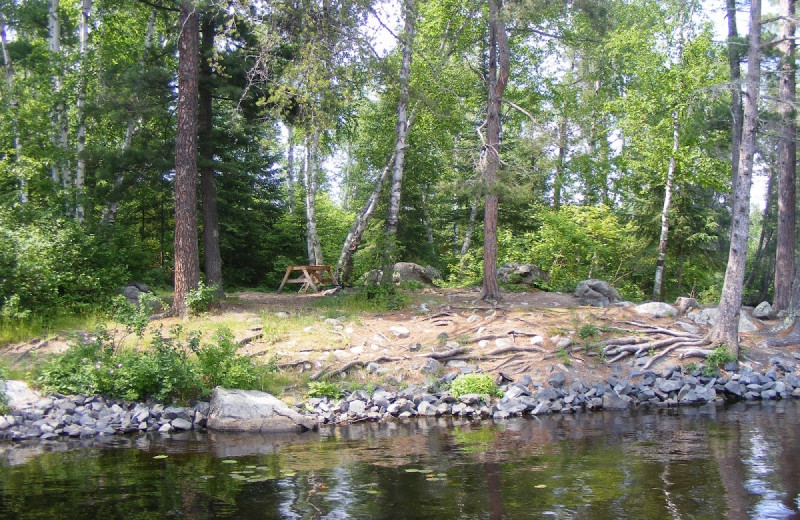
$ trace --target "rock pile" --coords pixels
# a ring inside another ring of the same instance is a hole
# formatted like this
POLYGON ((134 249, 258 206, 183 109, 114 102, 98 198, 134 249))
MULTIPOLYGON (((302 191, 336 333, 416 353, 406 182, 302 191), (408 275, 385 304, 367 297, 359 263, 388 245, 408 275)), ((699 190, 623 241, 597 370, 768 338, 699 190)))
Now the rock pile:
MULTIPOLYGON (((699 404, 730 399, 740 399, 749 401, 800 398, 800 377, 797 370, 800 354, 794 357, 772 357, 766 370, 758 372, 734 363, 727 364, 722 375, 707 376, 698 371, 687 373, 683 367, 677 365, 658 372, 633 370, 626 375, 614 375, 603 381, 569 380, 563 372, 553 372, 544 383, 535 381, 529 374, 502 385, 503 397, 498 399, 474 393, 455 397, 448 391, 432 391, 428 388, 413 386, 396 391, 379 389, 370 394, 362 389, 351 392, 342 399, 310 398, 290 413, 322 425, 409 418, 417 416, 459 416, 500 420, 515 416, 569 413, 597 410, 619 410, 637 407, 665 407, 699 404)), ((201 402, 190 408, 166 407, 161 404, 127 403, 109 400, 98 396, 73 396, 53 395, 27 404, 0 418, 0 439, 22 440, 35 438, 52 439, 62 437, 81 438, 137 432, 166 432, 205 428, 210 412, 210 403, 201 402)), ((452 373, 432 382, 432 386, 444 387, 453 377, 452 373)), ((302 429, 314 427, 306 423, 302 429)))

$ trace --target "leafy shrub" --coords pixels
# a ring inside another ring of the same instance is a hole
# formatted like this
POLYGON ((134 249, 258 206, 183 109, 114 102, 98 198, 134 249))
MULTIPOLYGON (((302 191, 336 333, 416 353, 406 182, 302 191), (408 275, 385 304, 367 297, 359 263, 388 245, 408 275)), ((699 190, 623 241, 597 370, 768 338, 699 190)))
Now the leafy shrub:
POLYGON ((396 289, 393 283, 380 283, 376 284, 365 285, 360 294, 360 298, 368 301, 374 310, 397 310, 403 308, 405 304, 405 299, 403 294, 396 289))
POLYGON ((186 294, 186 305, 190 313, 196 315, 209 310, 218 300, 219 288, 215 283, 207 287, 201 280, 198 285, 197 289, 191 290, 186 294))
POLYGON ((139 301, 138 305, 132 303, 122 295, 117 295, 112 301, 112 316, 114 320, 125 326, 128 332, 133 332, 138 337, 142 337, 149 323, 151 311, 156 308, 163 306, 163 302, 154 295, 147 293, 141 293, 139 296, 139 301))
POLYGON ((217 386, 232 388, 250 389, 254 388, 259 380, 259 366, 248 358, 237 353, 239 346, 234 340, 233 334, 228 328, 222 327, 216 331, 214 341, 204 345, 197 351, 197 355, 203 386, 207 393, 217 386))
POLYGON ((730 350, 727 345, 723 344, 713 349, 711 353, 706 358, 706 364, 703 373, 708 376, 714 375, 717 371, 718 367, 730 362, 737 361, 737 357, 730 350))
POLYGON ((601 329, 597 326, 591 323, 586 323, 580 327, 577 332, 579 337, 583 340, 591 339, 595 338, 600 335, 601 329))
POLYGON ((317 381, 313 381, 309 383, 308 397, 328 397, 334 399, 340 399, 344 394, 343 390, 340 387, 333 383, 317 381))
MULTIPOLYGON (((4 388, 0 385, 0 415, 3 415, 9 413, 8 398, 4 392, 4 388)), ((8 378, 7 372, 4 364, 0 360, 0 383, 8 378)))
POLYGON ((490 374, 482 374, 475 373, 471 374, 462 374, 455 378, 451 384, 450 391, 452 395, 456 398, 462 395, 471 394, 478 394, 496 396, 501 396, 502 393, 495 383, 490 374))

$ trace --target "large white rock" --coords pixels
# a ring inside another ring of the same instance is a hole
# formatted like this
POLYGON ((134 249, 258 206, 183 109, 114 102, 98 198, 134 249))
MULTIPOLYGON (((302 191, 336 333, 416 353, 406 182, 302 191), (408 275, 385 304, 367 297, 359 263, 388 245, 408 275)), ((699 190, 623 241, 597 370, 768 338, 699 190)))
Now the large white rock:
MULTIPOLYGON (((716 321, 718 313, 718 308, 706 308, 688 313, 686 317, 698 325, 707 326, 713 326, 716 321)), ((758 328, 745 312, 740 312, 739 319, 739 332, 742 333, 754 332, 758 330, 758 328)))
POLYGON ((22 409, 31 407, 43 398, 37 391, 31 390, 25 381, 13 380, 6 381, 0 381, 0 391, 4 392, 8 399, 8 405, 13 409, 22 409))
POLYGON ((659 318, 668 316, 673 317, 677 315, 678 311, 674 306, 661 302, 650 302, 638 305, 633 310, 639 314, 648 315, 659 318))
POLYGON ((316 421, 311 417, 300 414, 272 395, 264 392, 249 390, 226 389, 218 387, 213 391, 207 423, 208 430, 225 431, 258 432, 266 433, 273 432, 281 432, 304 431, 316 429, 317 425, 316 421))

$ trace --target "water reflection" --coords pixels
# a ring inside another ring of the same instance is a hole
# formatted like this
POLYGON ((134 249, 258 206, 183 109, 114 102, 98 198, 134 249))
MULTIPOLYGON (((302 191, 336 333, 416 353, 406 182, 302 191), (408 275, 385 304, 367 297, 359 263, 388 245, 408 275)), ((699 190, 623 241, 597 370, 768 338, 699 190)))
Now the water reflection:
POLYGON ((74 445, 63 443, 0 446, 0 518, 53 518, 69 513, 71 518, 132 518, 181 516, 187 518, 426 518, 567 518, 584 519, 732 518, 800 518, 800 407, 795 401, 645 412, 584 414, 513 420, 495 426, 448 418, 339 427, 298 435, 199 434, 191 431, 170 436, 118 437, 74 445), (61 452, 66 446, 83 449, 61 452))

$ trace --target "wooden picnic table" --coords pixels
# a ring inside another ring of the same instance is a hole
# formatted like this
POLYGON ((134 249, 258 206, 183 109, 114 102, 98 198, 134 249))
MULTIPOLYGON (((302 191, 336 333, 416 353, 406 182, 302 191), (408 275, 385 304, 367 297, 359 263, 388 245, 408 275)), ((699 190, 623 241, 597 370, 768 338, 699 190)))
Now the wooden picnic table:
POLYGON ((326 283, 336 283, 331 266, 327 265, 298 265, 287 267, 285 275, 276 293, 280 293, 286 284, 304 284, 300 289, 301 292, 307 292, 310 287, 316 293, 318 290, 318 285, 326 283), (293 272, 298 272, 297 277, 289 279, 293 272))

